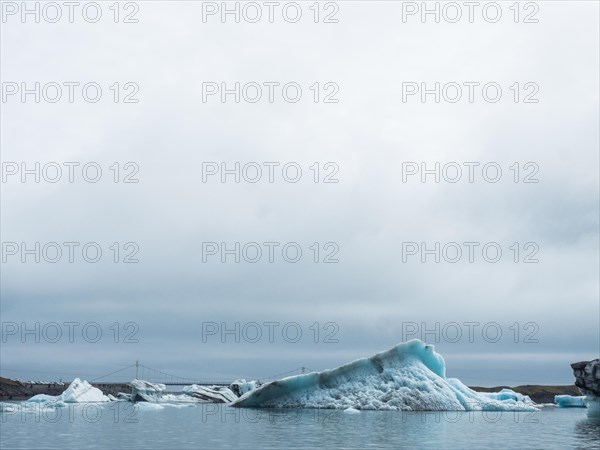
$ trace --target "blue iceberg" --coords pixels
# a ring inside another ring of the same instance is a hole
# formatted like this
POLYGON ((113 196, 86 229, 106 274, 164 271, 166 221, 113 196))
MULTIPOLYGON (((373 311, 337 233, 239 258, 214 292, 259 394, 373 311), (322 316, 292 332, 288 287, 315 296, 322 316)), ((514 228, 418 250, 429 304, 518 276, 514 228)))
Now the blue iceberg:
POLYGON ((395 346, 389 350, 377 354, 369 358, 359 359, 334 369, 289 377, 265 384, 243 395, 231 404, 237 407, 290 407, 368 410, 423 411, 465 411, 476 410, 499 411, 536 411, 536 405, 527 397, 509 390, 490 394, 475 392, 457 379, 446 378, 445 362, 442 356, 434 351, 434 347, 416 339, 395 346))
POLYGON ((585 396, 558 395, 555 395, 554 402, 560 407, 587 407, 585 399, 585 396))

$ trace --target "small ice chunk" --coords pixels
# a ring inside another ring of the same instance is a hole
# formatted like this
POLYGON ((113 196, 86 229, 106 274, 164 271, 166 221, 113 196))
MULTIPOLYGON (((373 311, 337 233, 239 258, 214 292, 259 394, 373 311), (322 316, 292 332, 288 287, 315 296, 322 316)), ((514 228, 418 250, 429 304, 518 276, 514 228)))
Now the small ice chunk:
POLYGON ((586 407, 586 400, 585 402, 586 396, 558 395, 555 395, 554 402, 560 407, 586 407))
POLYGON ((136 403, 135 408, 136 406, 137 411, 156 411, 164 409, 164 406, 161 405, 156 403, 146 402, 138 402, 140 403, 136 403))
POLYGON ((35 402, 40 403, 53 402, 57 401, 60 397, 61 396, 53 396, 45 394, 37 394, 26 401, 29 402, 35 402))
POLYGON ((507 388, 503 388, 500 392, 492 393, 480 393, 492 399, 501 401, 508 400, 512 400, 518 402, 533 403, 529 396, 524 395, 507 388))

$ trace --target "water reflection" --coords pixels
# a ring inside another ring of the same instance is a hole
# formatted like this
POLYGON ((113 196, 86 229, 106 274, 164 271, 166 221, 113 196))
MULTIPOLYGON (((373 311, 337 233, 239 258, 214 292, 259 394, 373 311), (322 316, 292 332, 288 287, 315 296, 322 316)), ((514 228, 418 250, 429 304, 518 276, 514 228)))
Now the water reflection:
POLYGON ((443 449, 470 448, 484 449, 565 448, 600 449, 600 422, 587 418, 584 408, 547 408, 534 412, 513 412, 475 411, 471 412, 435 411, 398 412, 394 411, 351 411, 312 409, 259 409, 233 408, 220 404, 171 405, 163 404, 161 409, 140 408, 132 415, 131 404, 101 404, 101 414, 94 408, 86 412, 85 404, 62 408, 59 416, 26 410, 23 414, 13 410, 0 412, 0 448, 38 448, 41 442, 44 448, 69 449, 94 448, 203 448, 207 449, 260 448, 287 448, 292 445, 302 448, 398 449, 403 448, 443 449))
POLYGON ((575 423, 575 437, 582 448, 593 449, 600 449, 600 418, 592 418, 588 417, 575 423))

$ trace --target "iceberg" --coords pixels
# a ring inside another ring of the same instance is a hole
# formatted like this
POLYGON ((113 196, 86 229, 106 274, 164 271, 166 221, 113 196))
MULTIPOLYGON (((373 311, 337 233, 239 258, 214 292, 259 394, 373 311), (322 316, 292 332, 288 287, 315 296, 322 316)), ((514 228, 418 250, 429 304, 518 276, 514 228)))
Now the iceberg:
POLYGON ((27 402, 48 403, 56 403, 57 405, 63 403, 77 403, 100 402, 106 402, 110 401, 109 397, 103 394, 101 390, 93 386, 86 381, 75 378, 68 387, 61 395, 55 396, 40 394, 34 396, 27 400, 27 402))
POLYGON ((131 402, 150 402, 155 403, 161 400, 162 393, 166 388, 165 384, 154 383, 146 382, 148 381, 134 379, 130 384, 132 390, 131 394, 129 398, 131 402))
POLYGON ((237 399, 238 397, 233 391, 226 387, 218 386, 202 386, 193 384, 195 385, 185 386, 182 391, 185 394, 205 402, 218 403, 230 403, 237 399))
POLYGON ((446 368, 444 358, 434 351, 434 347, 415 338, 369 358, 359 359, 334 369, 293 376, 265 384, 243 395, 230 405, 237 407, 291 407, 369 410, 421 411, 468 410, 507 411, 537 411, 536 404, 527 397, 509 390, 489 394, 473 391, 457 379, 446 377, 446 368))
POLYGON ((170 394, 164 393, 166 388, 165 384, 146 382, 148 381, 134 379, 130 384, 132 390, 132 394, 119 394, 119 398, 126 399, 133 402, 163 403, 168 402, 197 403, 204 403, 208 402, 215 403, 229 403, 239 398, 232 390, 227 387, 219 386, 208 386, 192 385, 183 387, 182 394, 170 394))
POLYGON ((554 402, 560 407, 586 407, 585 396, 558 395, 555 395, 554 402))
POLYGON ((92 386, 86 381, 82 381, 77 377, 62 394, 62 400, 66 403, 75 403, 98 402, 106 402, 111 400, 107 396, 103 394, 101 390, 92 386))
POLYGON ((229 387, 230 390, 239 397, 242 395, 255 389, 261 385, 257 381, 251 380, 253 381, 247 381, 244 379, 238 379, 231 383, 229 387))
POLYGON ((170 402, 174 402, 178 404, 181 403, 185 403, 188 405, 180 405, 183 406, 194 406, 190 404, 196 403, 200 403, 204 401, 203 400, 184 394, 177 394, 171 393, 173 394, 162 394, 160 403, 170 402))
POLYGON ((489 397, 490 399, 502 401, 507 400, 512 400, 516 402, 533 403, 529 396, 524 395, 507 388, 503 388, 500 392, 493 393, 478 393, 481 395, 489 397))

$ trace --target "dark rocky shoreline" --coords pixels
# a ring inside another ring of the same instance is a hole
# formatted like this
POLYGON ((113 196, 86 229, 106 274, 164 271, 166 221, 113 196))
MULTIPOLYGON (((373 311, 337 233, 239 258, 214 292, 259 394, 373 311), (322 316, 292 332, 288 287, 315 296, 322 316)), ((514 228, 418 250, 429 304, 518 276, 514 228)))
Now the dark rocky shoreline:
MULTIPOLYGON (((62 383, 49 383, 39 384, 23 383, 19 381, 6 378, 0 377, 0 401, 15 400, 17 401, 26 400, 37 394, 45 394, 55 396, 62 394, 69 386, 69 382, 62 383)), ((120 392, 127 393, 131 393, 131 386, 127 383, 89 383, 98 388, 106 395, 111 394, 115 396, 120 392)))
POLYGON ((600 359, 596 359, 591 361, 584 361, 571 364, 576 379, 575 384, 581 390, 584 395, 597 398, 600 398, 600 359))
MULTIPOLYGON (((0 401, 15 400, 26 400, 37 394, 59 395, 68 387, 69 383, 59 384, 55 383, 43 384, 36 384, 22 383, 18 381, 0 377, 0 401)), ((528 396, 536 403, 554 403, 554 395, 567 395, 578 396, 582 395, 578 387, 574 385, 558 386, 527 385, 512 387, 507 386, 485 387, 470 387, 477 392, 499 392, 502 388, 507 388, 528 396)), ((127 393, 131 393, 131 386, 126 383, 117 384, 109 383, 90 383, 95 387, 99 388, 106 395, 111 394, 115 396, 120 392, 127 393)))
POLYGON ((577 386, 573 385, 552 386, 536 385, 524 385, 513 387, 507 386, 485 387, 469 387, 478 392, 498 392, 504 388, 510 389, 518 393, 529 396, 535 403, 554 403, 554 397, 557 395, 562 395, 581 396, 582 394, 577 386))

